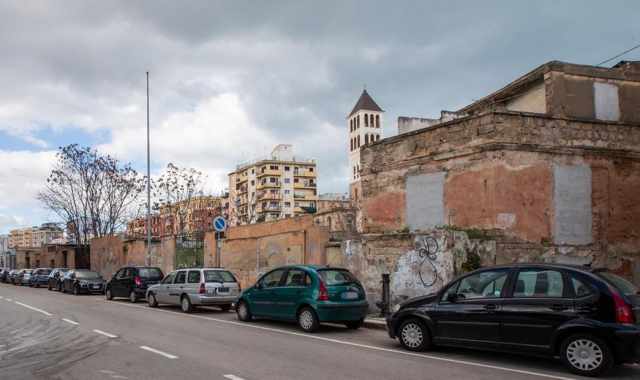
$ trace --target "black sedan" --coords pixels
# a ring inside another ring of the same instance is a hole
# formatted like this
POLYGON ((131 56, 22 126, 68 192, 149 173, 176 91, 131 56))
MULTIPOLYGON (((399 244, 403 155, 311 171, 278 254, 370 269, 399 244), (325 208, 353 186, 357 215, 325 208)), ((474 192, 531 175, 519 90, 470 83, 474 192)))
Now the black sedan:
POLYGON ((80 269, 75 270, 69 270, 64 276, 62 289, 63 293, 71 292, 75 295, 84 294, 104 294, 105 282, 99 273, 92 271, 80 269))
POLYGON ((552 356, 559 356, 569 370, 580 375, 597 376, 616 364, 640 360, 640 290, 625 279, 610 272, 575 266, 542 264, 518 264, 481 269, 467 274, 443 287, 438 293, 412 299, 400 304, 397 310, 387 318, 389 336, 398 339, 405 348, 414 351, 426 350, 433 345, 455 346, 552 356))

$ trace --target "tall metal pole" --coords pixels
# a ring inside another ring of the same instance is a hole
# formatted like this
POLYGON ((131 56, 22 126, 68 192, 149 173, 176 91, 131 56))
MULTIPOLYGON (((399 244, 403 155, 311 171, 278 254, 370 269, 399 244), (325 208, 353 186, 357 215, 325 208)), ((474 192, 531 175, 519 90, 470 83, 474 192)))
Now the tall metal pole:
POLYGON ((146 265, 151 265, 150 261, 151 255, 151 213, 150 190, 150 139, 149 116, 149 73, 147 70, 146 74, 147 94, 147 218, 146 216, 147 224, 147 254, 146 265))

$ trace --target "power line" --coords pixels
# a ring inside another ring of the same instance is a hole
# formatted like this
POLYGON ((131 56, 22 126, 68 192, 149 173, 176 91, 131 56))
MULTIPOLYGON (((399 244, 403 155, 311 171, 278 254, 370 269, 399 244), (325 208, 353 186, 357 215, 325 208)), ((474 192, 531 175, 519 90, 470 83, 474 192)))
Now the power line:
POLYGON ((640 48, 640 44, 637 45, 615 56, 597 64, 596 66, 600 66, 608 62, 624 55, 638 48, 640 48))

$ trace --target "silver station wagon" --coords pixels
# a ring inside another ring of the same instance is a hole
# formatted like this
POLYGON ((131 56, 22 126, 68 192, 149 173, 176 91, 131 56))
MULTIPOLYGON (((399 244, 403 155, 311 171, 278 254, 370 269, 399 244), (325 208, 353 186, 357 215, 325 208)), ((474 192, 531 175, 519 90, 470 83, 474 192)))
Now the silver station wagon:
POLYGON ((146 297, 149 307, 156 307, 160 304, 180 305, 183 312, 189 313, 197 306, 216 306, 225 311, 230 309, 241 293, 241 287, 231 272, 220 268, 191 268, 177 270, 170 273, 158 284, 150 286, 147 290, 146 297))

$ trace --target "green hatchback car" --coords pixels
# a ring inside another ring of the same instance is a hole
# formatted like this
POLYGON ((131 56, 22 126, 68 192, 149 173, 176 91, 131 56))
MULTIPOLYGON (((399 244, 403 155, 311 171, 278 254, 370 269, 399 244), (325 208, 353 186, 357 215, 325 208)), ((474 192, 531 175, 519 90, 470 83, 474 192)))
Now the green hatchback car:
POLYGON ((307 332, 312 332, 318 329, 320 323, 327 322, 344 323, 348 328, 357 329, 362 325, 368 309, 365 291, 360 282, 346 269, 323 266, 303 265, 295 265, 276 268, 265 274, 257 281, 255 285, 245 290, 238 299, 236 306, 237 318, 242 321, 249 321, 256 317, 284 320, 297 321, 301 329, 307 332))

